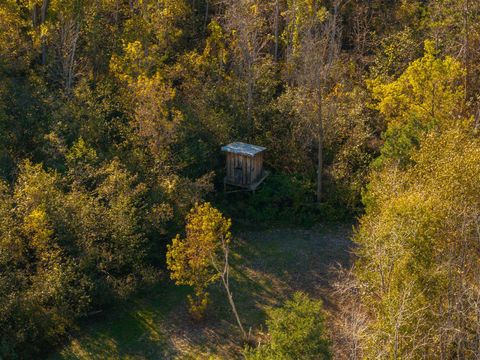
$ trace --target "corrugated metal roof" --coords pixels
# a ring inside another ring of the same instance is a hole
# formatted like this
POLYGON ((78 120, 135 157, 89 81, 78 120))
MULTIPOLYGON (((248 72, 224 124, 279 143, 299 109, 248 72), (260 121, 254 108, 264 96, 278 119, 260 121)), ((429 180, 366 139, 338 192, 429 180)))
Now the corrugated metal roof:
POLYGON ((239 154, 250 156, 254 156, 259 153, 267 149, 264 147, 254 145, 241 142, 235 142, 230 144, 229 144, 222 147, 221 150, 224 151, 239 154))

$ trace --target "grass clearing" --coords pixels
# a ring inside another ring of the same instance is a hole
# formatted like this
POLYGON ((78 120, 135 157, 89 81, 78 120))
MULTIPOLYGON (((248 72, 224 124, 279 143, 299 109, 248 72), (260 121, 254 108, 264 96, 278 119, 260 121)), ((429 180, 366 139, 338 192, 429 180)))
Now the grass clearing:
MULTIPOLYGON (((51 355, 51 359, 231 359, 239 358, 241 338, 223 290, 219 284, 211 289, 212 302, 205 321, 195 324, 187 313, 185 299, 190 289, 165 282, 131 299, 105 314, 89 320, 69 341, 64 348, 51 355)), ((254 232, 245 232, 236 236, 233 248, 231 270, 233 294, 238 310, 246 329, 251 329, 253 337, 260 338, 268 307, 279 305, 297 290, 302 290, 314 297, 324 299, 327 310, 332 307, 329 295, 329 268, 336 263, 348 263, 352 224, 338 224, 304 229, 279 229, 254 232)))

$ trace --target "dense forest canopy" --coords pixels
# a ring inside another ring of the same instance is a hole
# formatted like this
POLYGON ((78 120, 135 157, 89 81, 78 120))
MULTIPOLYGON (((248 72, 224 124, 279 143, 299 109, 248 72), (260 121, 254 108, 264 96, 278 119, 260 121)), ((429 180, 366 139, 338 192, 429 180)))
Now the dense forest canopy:
MULTIPOLYGON (((292 311, 311 332, 296 343, 315 350, 305 358, 329 357, 370 359, 477 358, 480 353, 480 185, 480 2, 473 0, 127 0, 0 0, 0 358, 30 358, 43 355, 59 344, 77 321, 132 295, 135 291, 167 280, 166 248, 192 217, 191 210, 207 199, 236 223, 301 225, 361 217, 354 236, 356 263, 340 282, 342 326, 333 330, 332 340, 325 339, 324 327, 335 326, 336 321, 325 321, 320 305, 313 303, 314 314, 301 303, 313 302, 300 293, 270 320, 271 343, 246 351, 246 357, 298 359, 299 350, 281 336, 281 325, 292 311), (219 147, 235 140, 267 147, 266 165, 273 173, 254 196, 221 194, 225 163, 219 147), (319 328, 308 321, 319 318, 319 328)), ((214 245, 219 230, 215 227, 204 240, 214 245)), ((192 247, 201 236, 186 236, 192 247)), ((215 219, 224 219, 214 208, 215 219)))

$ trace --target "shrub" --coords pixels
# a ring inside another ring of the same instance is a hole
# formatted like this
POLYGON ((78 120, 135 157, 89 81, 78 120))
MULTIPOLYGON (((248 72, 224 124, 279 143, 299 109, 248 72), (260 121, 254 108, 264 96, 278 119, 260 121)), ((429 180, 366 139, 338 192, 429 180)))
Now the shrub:
POLYGON ((299 292, 294 294, 293 299, 286 302, 282 307, 270 310, 267 322, 270 337, 270 341, 253 349, 246 349, 245 354, 246 360, 264 360, 273 359, 277 360, 282 359, 286 360, 327 359, 331 358, 329 346, 330 342, 325 333, 325 316, 321 300, 313 300, 303 293, 299 292))

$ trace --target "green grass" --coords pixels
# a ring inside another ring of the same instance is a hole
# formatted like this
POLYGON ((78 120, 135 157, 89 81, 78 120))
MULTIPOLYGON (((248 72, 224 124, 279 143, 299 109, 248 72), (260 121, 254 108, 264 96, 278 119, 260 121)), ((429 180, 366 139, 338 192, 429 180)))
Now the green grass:
MULTIPOLYGON (((185 287, 179 287, 166 282, 138 295, 105 314, 92 318, 78 330, 64 347, 52 355, 50 359, 228 359, 239 358, 241 351, 241 338, 222 288, 219 284, 211 289, 212 302, 205 321, 197 324, 191 320, 186 310, 185 299, 190 290, 185 287)), ((298 229, 281 229, 256 232, 245 232, 237 235, 232 256, 232 288, 239 312, 246 329, 251 329, 252 335, 257 338, 262 336, 267 308, 279 305, 296 291, 301 290, 329 302, 328 293, 329 267, 337 262, 344 263, 348 261, 349 237, 352 225, 337 225, 306 230, 298 229)))
POLYGON ((183 300, 190 289, 183 287, 177 287, 170 283, 159 285, 141 294, 127 302, 118 305, 107 314, 91 320, 90 323, 81 327, 81 335, 73 337, 68 346, 54 354, 50 359, 116 359, 120 358, 129 359, 162 358, 168 358, 174 356, 173 349, 169 343, 168 335, 164 330, 163 324, 169 315, 183 300))

